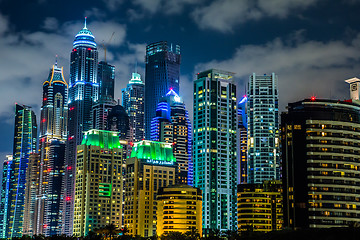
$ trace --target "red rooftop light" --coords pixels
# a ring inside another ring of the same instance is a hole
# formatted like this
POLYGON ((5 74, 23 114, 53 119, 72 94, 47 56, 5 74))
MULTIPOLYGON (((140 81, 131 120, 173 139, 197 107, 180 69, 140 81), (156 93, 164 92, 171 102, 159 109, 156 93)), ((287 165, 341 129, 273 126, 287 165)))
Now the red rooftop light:
POLYGON ((315 95, 314 97, 313 95, 311 98, 311 101, 315 101, 316 99, 315 95))

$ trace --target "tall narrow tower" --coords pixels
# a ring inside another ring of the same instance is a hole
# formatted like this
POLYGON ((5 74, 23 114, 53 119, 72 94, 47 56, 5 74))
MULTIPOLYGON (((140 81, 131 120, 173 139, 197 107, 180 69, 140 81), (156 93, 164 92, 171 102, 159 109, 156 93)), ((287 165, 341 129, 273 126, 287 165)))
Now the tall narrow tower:
POLYGON ((136 73, 132 73, 132 77, 128 84, 126 88, 122 90, 122 103, 130 119, 130 135, 134 142, 138 142, 144 139, 145 135, 144 122, 145 121, 144 116, 144 96, 145 86, 141 79, 140 74, 136 73))
POLYGON ((41 111, 40 132, 40 139, 39 144, 40 152, 39 181, 38 185, 35 212, 36 210, 36 219, 35 228, 33 234, 35 235, 44 234, 48 236, 61 234, 61 217, 59 209, 52 210, 50 204, 56 204, 60 206, 62 199, 60 192, 61 184, 49 184, 49 180, 55 175, 60 175, 57 179, 61 183, 64 172, 63 167, 65 163, 65 144, 67 137, 68 111, 68 86, 63 74, 63 68, 59 68, 56 62, 50 70, 48 78, 43 84, 43 95, 41 111), (62 145, 62 152, 58 152, 55 158, 62 156, 62 158, 54 160, 54 155, 52 155, 51 146, 55 144, 62 145), (51 227, 54 231, 50 231, 51 227))
POLYGON ((90 130, 92 127, 91 114, 92 107, 98 99, 99 85, 97 81, 98 57, 97 44, 96 46, 95 38, 90 30, 87 30, 86 21, 84 27, 75 37, 73 44, 73 49, 71 53, 69 95, 69 109, 68 132, 67 151, 65 167, 64 195, 63 218, 63 234, 72 235, 73 212, 74 200, 74 188, 76 161, 76 147, 81 144, 84 132, 90 130))
POLYGON ((176 179, 175 184, 184 184, 193 185, 193 166, 191 152, 192 148, 191 125, 188 115, 188 111, 185 109, 185 105, 177 93, 171 89, 163 98, 158 105, 156 112, 156 117, 152 119, 151 132, 151 140, 169 143, 173 144, 174 157, 176 158, 177 164, 176 179))
POLYGON ((179 45, 175 45, 174 49, 172 44, 168 45, 167 41, 162 41, 147 45, 146 50, 146 55, 145 59, 146 69, 145 82, 146 86, 145 91, 145 138, 149 140, 150 139, 151 123, 152 118, 155 117, 157 105, 162 97, 167 93, 170 88, 179 93, 180 64, 181 58, 179 45))
POLYGON ((36 152, 37 132, 36 117, 33 111, 27 106, 16 104, 15 113, 15 128, 14 132, 13 155, 12 161, 9 161, 7 166, 8 168, 7 182, 5 192, 5 197, 7 200, 4 207, 4 211, 1 212, 0 219, 3 223, 0 233, 2 238, 10 238, 21 237, 23 233, 23 221, 25 198, 25 192, 26 172, 28 165, 30 154, 36 152))
POLYGON ((266 180, 280 180, 279 130, 278 101, 278 90, 277 85, 278 79, 274 72, 270 75, 257 75, 254 73, 249 77, 248 98, 247 106, 248 120, 248 183, 262 183, 266 180))
POLYGON ((200 188, 203 193, 203 231, 217 230, 236 230, 236 204, 237 162, 237 114, 236 87, 233 81, 233 73, 212 69, 198 74, 194 84, 194 139, 193 143, 194 175, 194 186, 200 188))

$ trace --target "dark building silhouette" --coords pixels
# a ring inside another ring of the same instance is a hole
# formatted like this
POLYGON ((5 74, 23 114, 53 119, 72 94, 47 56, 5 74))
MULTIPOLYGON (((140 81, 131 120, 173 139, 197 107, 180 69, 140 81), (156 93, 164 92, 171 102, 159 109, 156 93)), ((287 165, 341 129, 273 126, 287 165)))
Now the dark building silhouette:
POLYGON ((145 138, 149 140, 151 133, 151 122, 153 117, 155 117, 157 105, 162 97, 172 88, 175 92, 179 92, 180 64, 181 59, 180 50, 180 46, 178 45, 173 46, 172 44, 168 45, 167 41, 162 41, 147 45, 146 49, 145 64, 145 86, 146 84, 145 93, 145 138))
POLYGON ((121 140, 125 140, 128 138, 129 134, 130 127, 129 126, 129 117, 126 112, 123 106, 119 105, 117 105, 113 107, 108 115, 107 120, 107 130, 119 132, 119 136, 121 140))

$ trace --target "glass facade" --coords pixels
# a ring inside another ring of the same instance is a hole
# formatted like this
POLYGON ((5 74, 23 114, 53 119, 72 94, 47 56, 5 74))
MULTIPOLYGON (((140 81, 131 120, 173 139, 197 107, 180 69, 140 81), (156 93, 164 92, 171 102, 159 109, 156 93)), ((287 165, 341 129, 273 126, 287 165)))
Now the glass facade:
POLYGON ((206 234, 209 230, 219 229, 220 231, 236 229, 236 199, 237 173, 237 129, 238 125, 237 114, 236 87, 233 81, 233 73, 212 69, 207 71, 199 73, 194 83, 194 132, 193 149, 194 171, 194 186, 200 188, 203 194, 203 230, 206 234))
POLYGON ((288 112, 281 114, 282 126, 282 168, 284 196, 284 226, 295 229, 306 228, 316 228, 347 227, 352 224, 360 224, 360 158, 360 106, 357 101, 345 101, 325 100, 312 98, 288 104, 288 112))
POLYGON ((172 44, 168 45, 167 41, 162 41, 147 45, 146 49, 145 64, 145 82, 146 86, 145 91, 145 138, 149 140, 151 133, 151 122, 156 113, 157 106, 162 97, 172 88, 175 92, 179 92, 180 66, 181 57, 180 52, 180 46, 176 45, 174 49, 172 44))
POLYGON ((130 131, 131 139, 135 142, 142 141, 145 137, 145 130, 144 105, 145 101, 144 96, 145 92, 145 86, 141 79, 140 74, 136 73, 132 73, 132 77, 128 84, 126 88, 122 90, 122 103, 125 109, 125 110, 129 117, 130 123, 130 131))
POLYGON ((90 30, 88 30, 85 23, 84 28, 76 35, 73 43, 73 47, 70 58, 69 102, 68 100, 69 111, 67 151, 65 167, 64 191, 63 216, 63 229, 62 233, 68 235, 72 234, 73 213, 74 199, 74 194, 76 162, 76 147, 81 144, 84 132, 92 129, 92 106, 98 101, 99 89, 99 84, 97 80, 98 64, 98 52, 94 37, 90 30))
POLYGON ((247 160, 248 164, 247 175, 248 173, 247 182, 250 183, 261 183, 266 180, 276 180, 280 179, 279 125, 278 104, 277 76, 273 73, 270 75, 257 75, 254 73, 249 77, 248 90, 247 112, 248 116, 248 149, 247 160))
POLYGON ((3 223, 3 228, 1 232, 1 238, 6 238, 21 237, 23 233, 23 222, 25 199, 25 194, 26 172, 28 165, 30 154, 36 152, 37 134, 37 126, 35 113, 28 106, 16 104, 15 107, 15 127, 14 132, 13 155, 13 160, 8 162, 7 167, 8 171, 7 174, 5 194, 5 201, 4 210, 0 216, 0 218, 3 223))

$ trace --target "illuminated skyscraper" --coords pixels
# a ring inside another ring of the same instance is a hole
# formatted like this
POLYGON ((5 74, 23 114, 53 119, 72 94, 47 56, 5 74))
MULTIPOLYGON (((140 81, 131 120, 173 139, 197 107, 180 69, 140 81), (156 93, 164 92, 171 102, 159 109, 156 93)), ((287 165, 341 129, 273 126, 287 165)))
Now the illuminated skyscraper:
POLYGON ((134 236, 138 235, 142 237, 150 237, 156 235, 156 195, 160 187, 165 187, 174 184, 175 178, 175 159, 173 155, 172 145, 168 143, 156 142, 145 140, 134 144, 131 157, 126 160, 125 179, 124 226, 129 230, 129 234, 134 236))
POLYGON ((237 115, 236 87, 233 81, 233 73, 212 69, 198 74, 194 84, 194 136, 193 149, 194 171, 194 186, 200 188, 203 194, 203 231, 207 232, 211 229, 226 230, 236 230, 236 213, 237 161, 237 126, 238 128, 237 115))
POLYGON ((75 185, 75 197, 73 234, 78 237, 85 236, 91 231, 102 228, 110 224, 114 224, 119 229, 122 225, 122 210, 123 188, 122 168, 123 164, 123 150, 119 140, 118 133, 109 131, 92 129, 86 132, 83 139, 82 144, 77 147, 77 171, 75 185))
POLYGON ((278 79, 274 72, 270 75, 256 75, 254 72, 249 78, 247 109, 248 119, 248 152, 247 157, 248 167, 247 171, 248 177, 248 183, 261 183, 266 180, 276 180, 280 179, 279 127, 278 104, 278 90, 277 85, 278 79))
POLYGON ((247 162, 247 111, 247 107, 246 109, 247 103, 247 97, 245 96, 239 101, 238 106, 238 115, 239 119, 238 126, 239 147, 238 152, 239 161, 238 162, 238 183, 246 183, 247 181, 247 167, 248 169, 247 162))
POLYGON ((3 223, 1 234, 2 234, 1 238, 6 238, 21 237, 23 233, 23 222, 25 199, 25 192, 26 172, 28 165, 30 154, 36 152, 37 132, 36 117, 33 111, 27 106, 16 104, 15 109, 15 124, 13 150, 13 160, 8 162, 7 167, 8 167, 7 180, 5 192, 5 200, 4 210, 0 216, 0 218, 3 223))
POLYGON ((126 88, 122 90, 122 103, 125 109, 125 110, 129 117, 130 123, 130 134, 134 142, 142 141, 145 137, 144 120, 145 122, 144 113, 144 96, 145 86, 141 79, 140 74, 136 73, 132 73, 132 77, 128 84, 126 88))
MULTIPOLYGON (((63 170, 54 165, 49 162, 51 157, 50 146, 53 141, 59 141, 65 144, 67 137, 68 111, 68 86, 63 74, 63 68, 59 68, 56 62, 51 69, 47 80, 43 84, 43 96, 41 110, 40 133, 39 145, 40 155, 40 160, 38 168, 40 173, 37 187, 36 208, 35 206, 36 216, 35 223, 32 223, 33 229, 32 235, 44 234, 48 235, 48 231, 47 227, 49 222, 46 217, 51 217, 52 225, 58 224, 60 229, 60 222, 61 214, 59 209, 55 212, 48 212, 51 210, 46 208, 47 204, 48 198, 52 199, 49 201, 62 201, 61 195, 56 193, 58 189, 53 189, 54 185, 50 186, 49 183, 49 178, 58 173, 57 170, 61 171, 61 176, 58 180, 62 181, 63 170)), ((65 148, 62 148, 63 153, 57 153, 63 157, 55 162, 63 168, 65 160, 65 148)), ((59 234, 62 232, 58 232, 55 234, 59 234)))
POLYGON ((156 110, 156 117, 152 119, 151 132, 151 141, 157 141, 171 143, 173 144, 174 157, 176 158, 178 169, 176 173, 176 184, 186 184, 193 185, 193 167, 191 149, 192 151, 191 124, 188 115, 188 113, 183 102, 175 91, 171 89, 160 101, 156 110))
POLYGON ((145 65, 146 63, 145 76, 145 86, 146 84, 145 93, 145 138, 149 140, 151 133, 151 123, 152 119, 155 115, 157 106, 162 97, 172 88, 175 92, 179 92, 180 64, 181 58, 179 45, 173 46, 172 44, 168 45, 167 41, 162 41, 147 45, 146 50, 145 65))
POLYGON ((11 164, 13 159, 13 155, 6 155, 6 158, 3 164, 2 175, 1 193, 0 212, 0 236, 1 238, 5 238, 7 223, 5 218, 4 220, 4 216, 6 219, 8 209, 4 207, 8 205, 9 186, 10 182, 11 164))
POLYGON ((70 72, 69 95, 69 109, 68 132, 67 151, 65 169, 64 191, 63 220, 63 234, 72 235, 73 212, 74 200, 74 191, 76 167, 76 147, 81 144, 84 132, 89 130, 92 128, 91 113, 93 104, 98 101, 99 85, 97 80, 98 62, 98 54, 96 42, 94 40, 95 38, 90 30, 87 29, 85 21, 85 26, 75 37, 73 44, 73 49, 70 58, 70 72))

